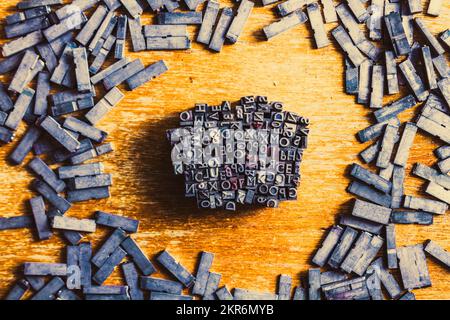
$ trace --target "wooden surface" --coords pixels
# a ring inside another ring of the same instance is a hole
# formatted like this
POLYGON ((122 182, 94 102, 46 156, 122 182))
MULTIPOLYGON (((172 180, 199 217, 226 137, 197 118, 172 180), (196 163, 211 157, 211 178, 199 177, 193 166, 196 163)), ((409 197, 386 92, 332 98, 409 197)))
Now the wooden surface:
MULTIPOLYGON (((238 44, 225 46, 220 54, 213 53, 194 42, 191 50, 179 52, 152 52, 130 53, 129 57, 140 57, 146 65, 163 58, 170 68, 168 72, 134 92, 128 92, 125 99, 98 126, 109 133, 108 141, 115 142, 116 152, 100 159, 105 162, 106 171, 115 174, 111 199, 75 204, 67 215, 75 217, 91 217, 95 210, 102 210, 141 220, 139 233, 133 236, 150 257, 166 247, 186 266, 193 272, 199 251, 206 250, 216 254, 212 270, 222 274, 222 283, 230 288, 239 287, 264 291, 275 291, 277 274, 292 274, 295 285, 308 268, 310 259, 324 235, 324 231, 333 224, 338 213, 348 213, 350 196, 345 189, 350 180, 345 176, 346 168, 353 162, 359 162, 357 154, 367 146, 356 142, 355 132, 369 125, 369 109, 354 103, 354 97, 343 93, 343 69, 342 56, 335 43, 321 50, 314 50, 308 26, 299 26, 268 42, 263 40, 261 28, 276 19, 273 10, 257 6, 253 12, 238 44), (199 211, 191 200, 182 198, 183 182, 172 175, 168 147, 165 138, 165 130, 177 125, 176 114, 191 107, 198 102, 217 104, 223 99, 234 101, 245 95, 268 95, 270 99, 283 101, 287 108, 311 119, 310 143, 302 164, 302 177, 298 201, 281 204, 279 209, 263 209, 232 213, 220 211, 199 211)), ((34 231, 25 229, 0 232, 0 295, 4 294, 14 280, 24 261, 58 262, 64 260, 64 243, 58 234, 48 241, 37 241, 34 231)), ((11 166, 4 161, 17 142, 16 138, 15 143, 0 148, 0 217, 29 214, 27 201, 33 194, 28 187, 33 176, 22 166, 11 166)), ((449 213, 436 217, 433 226, 397 226, 397 242, 399 246, 419 243, 430 238, 450 249, 450 239, 448 235, 449 213)), ((418 161, 431 166, 436 160, 431 151, 440 144, 421 132, 416 139, 408 162, 406 186, 406 194, 422 194, 423 181, 410 175, 412 164, 418 161)), ((414 291, 419 299, 450 299, 450 273, 434 262, 428 261, 433 287, 414 291)), ((449 27, 450 4, 445 4, 439 18, 425 17, 430 28, 435 34, 449 27)), ((110 230, 101 227, 95 234, 85 237, 97 246, 110 230)), ((14 0, 0 2, 0 13, 2 17, 13 11, 14 0)), ((118 283, 122 275, 116 271, 107 283, 118 283)), ((402 114, 402 121, 411 119, 416 110, 402 114)), ((153 15, 145 13, 144 23, 150 23, 153 15)), ((191 27, 190 31, 193 36, 198 29, 191 27)), ((19 137, 25 126, 21 124, 19 137)), ((386 102, 395 97, 386 97, 386 102)), ((328 30, 335 25, 327 25, 328 30)))

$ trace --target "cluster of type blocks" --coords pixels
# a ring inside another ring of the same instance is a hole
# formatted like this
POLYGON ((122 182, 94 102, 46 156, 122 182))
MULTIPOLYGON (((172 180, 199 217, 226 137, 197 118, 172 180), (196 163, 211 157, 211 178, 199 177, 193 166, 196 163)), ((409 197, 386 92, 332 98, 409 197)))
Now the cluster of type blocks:
POLYGON ((283 111, 283 104, 279 102, 269 102, 266 96, 247 96, 240 99, 234 108, 228 100, 219 105, 197 104, 193 110, 184 111, 180 115, 180 127, 168 131, 168 138, 172 146, 172 160, 175 174, 184 175, 185 185, 185 196, 195 198, 199 208, 236 210, 237 204, 246 205, 260 205, 268 207, 277 207, 280 201, 297 200, 297 187, 300 181, 300 166, 304 150, 307 146, 309 130, 309 120, 293 112, 283 111))

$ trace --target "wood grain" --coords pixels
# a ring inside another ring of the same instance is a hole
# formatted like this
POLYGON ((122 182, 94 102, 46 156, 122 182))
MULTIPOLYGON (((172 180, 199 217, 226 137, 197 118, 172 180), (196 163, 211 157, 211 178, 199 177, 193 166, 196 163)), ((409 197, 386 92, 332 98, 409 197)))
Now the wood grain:
MULTIPOLYGON (((140 232, 133 236, 150 257, 166 247, 193 272, 199 251, 206 250, 216 254, 212 270, 223 274, 222 283, 230 287, 239 287, 264 291, 275 291, 277 274, 292 274, 296 284, 310 266, 309 260, 323 237, 325 229, 331 226, 339 213, 348 212, 350 196, 345 190, 349 180, 345 174, 347 166, 358 161, 357 154, 367 146, 356 142, 355 132, 369 125, 369 109, 354 103, 354 98, 343 93, 343 58, 335 43, 319 51, 313 48, 310 30, 305 26, 300 26, 268 42, 262 39, 261 28, 276 19, 275 11, 257 6, 253 12, 242 36, 236 45, 227 45, 219 55, 194 42, 191 50, 179 52, 155 52, 129 53, 129 57, 140 57, 146 65, 163 58, 170 68, 168 72, 134 92, 128 92, 125 99, 98 126, 109 133, 108 141, 115 142, 116 152, 101 159, 105 162, 106 171, 115 174, 111 199, 77 204, 68 212, 68 216, 90 218, 95 210, 103 210, 141 220, 140 232), (182 180, 173 176, 169 162, 169 148, 165 139, 165 130, 176 126, 176 114, 191 107, 198 102, 217 104, 223 99, 234 101, 245 95, 263 94, 274 100, 284 101, 286 108, 311 119, 311 132, 310 143, 302 164, 302 177, 298 201, 281 204, 279 209, 247 210, 243 212, 199 211, 193 202, 182 197, 182 180)), ((64 261, 65 244, 58 235, 47 241, 38 241, 32 229, 1 231, 0 244, 0 295, 4 294, 16 277, 22 263, 26 261, 64 261)), ((33 177, 24 166, 12 166, 4 160, 18 142, 16 138, 15 142, 0 149, 0 216, 13 216, 30 213, 26 202, 33 195, 28 186, 33 177)), ((450 240, 448 236, 449 218, 447 214, 436 218, 432 226, 398 226, 397 231, 398 245, 416 244, 430 238, 450 249, 450 240)), ((422 194, 423 181, 410 176, 411 165, 417 161, 431 166, 436 160, 431 151, 440 144, 421 132, 417 137, 408 162, 406 188, 407 194, 422 194)), ((450 299, 449 271, 430 260, 429 265, 433 287, 415 291, 418 299, 450 299)), ((447 2, 438 18, 424 17, 433 33, 449 28, 450 6, 447 2)), ((101 227, 95 234, 85 237, 97 246, 110 230, 101 227)), ((14 0, 0 1, 0 16, 14 12, 14 0)), ((107 283, 119 283, 122 275, 117 270, 107 283)), ((403 113, 400 119, 404 121, 412 118, 417 109, 403 113)), ((151 23, 153 16, 146 12, 143 23, 151 23)), ((193 26, 190 30, 192 36, 198 31, 193 26)), ((25 125, 21 124, 18 136, 23 132, 25 125)), ((396 98, 386 96, 385 103, 396 98)), ((232 3, 221 1, 223 6, 232 3)), ((335 25, 327 25, 328 30, 335 25)))

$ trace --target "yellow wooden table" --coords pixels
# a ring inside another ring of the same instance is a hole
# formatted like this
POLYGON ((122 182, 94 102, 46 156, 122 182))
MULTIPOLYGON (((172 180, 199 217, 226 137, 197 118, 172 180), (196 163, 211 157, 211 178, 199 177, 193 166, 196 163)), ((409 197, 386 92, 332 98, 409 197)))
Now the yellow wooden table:
MULTIPOLYGON (((310 31, 304 24, 267 42, 263 39, 261 28, 277 19, 274 10, 258 6, 252 13, 242 36, 236 45, 226 45, 220 54, 212 53, 194 41, 191 50, 179 52, 152 52, 128 53, 131 58, 140 57, 146 65, 163 58, 170 68, 168 72, 133 92, 127 92, 126 98, 97 126, 109 133, 108 141, 114 142, 117 151, 102 158, 107 172, 114 173, 111 199, 75 204, 67 215, 82 218, 92 217, 94 210, 101 210, 141 220, 140 229, 133 237, 150 257, 166 247, 190 270, 194 271, 199 252, 205 250, 216 253, 212 270, 222 274, 222 285, 274 292, 277 276, 282 273, 293 276, 295 286, 311 265, 309 260, 323 238, 325 229, 333 224, 338 214, 348 212, 351 195, 344 191, 350 180, 345 175, 346 168, 353 162, 359 162, 357 154, 367 146, 356 142, 355 133, 370 124, 368 108, 355 104, 354 97, 343 93, 343 57, 335 43, 321 50, 314 49, 310 31), (259 95, 284 102, 286 108, 311 119, 311 135, 302 166, 302 177, 298 201, 282 203, 279 209, 263 209, 232 213, 221 211, 199 212, 192 200, 183 198, 183 181, 172 175, 168 146, 164 131, 177 125, 176 114, 191 107, 198 102, 217 104, 223 99, 234 101, 245 95, 259 95)), ((33 230, 24 229, 0 232, 0 295, 4 294, 18 275, 24 261, 60 262, 65 260, 64 241, 56 233, 49 241, 37 241, 33 230)), ((27 202, 33 195, 28 186, 33 177, 24 166, 11 166, 4 160, 18 142, 0 147, 0 217, 30 214, 27 202)), ((397 226, 397 242, 399 246, 420 243, 429 238, 450 249, 449 214, 436 217, 432 226, 397 226)), ((417 162, 432 165, 436 160, 432 152, 440 143, 420 131, 416 139, 407 165, 406 194, 422 194, 423 181, 410 175, 412 165, 417 162)), ((414 291, 419 299, 450 299, 450 274, 445 268, 428 260, 433 287, 414 291)), ((450 27, 450 6, 447 2, 438 18, 424 17, 433 34, 450 27)), ((96 248, 111 231, 100 227, 95 234, 86 237, 96 248)), ((15 0, 0 1, 0 17, 14 12, 15 0)), ((117 269, 107 283, 119 283, 122 277, 117 269)), ((403 121, 411 119, 417 108, 400 115, 403 121)), ((143 20, 146 25, 152 22, 152 14, 146 13, 143 20)), ((192 27, 190 31, 192 38, 199 29, 192 27)), ((19 138, 24 129, 23 123, 18 134, 19 138)), ((385 97, 386 103, 396 97, 385 97)), ((220 1, 223 6, 232 3, 220 1)), ((10 76, 1 79, 8 82, 10 76)), ((335 24, 326 26, 331 30, 335 24)))

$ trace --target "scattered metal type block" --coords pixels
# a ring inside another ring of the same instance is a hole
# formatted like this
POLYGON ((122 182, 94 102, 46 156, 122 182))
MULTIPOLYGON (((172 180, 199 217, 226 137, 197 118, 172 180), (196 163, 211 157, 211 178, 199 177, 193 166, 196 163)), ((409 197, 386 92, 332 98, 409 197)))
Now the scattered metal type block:
POLYGON ((383 262, 383 258, 379 257, 370 265, 373 267, 377 267, 380 280, 382 284, 391 298, 395 299, 399 297, 402 293, 402 289, 399 284, 395 278, 384 265, 383 262))
POLYGON ((278 299, 281 300, 290 300, 291 298, 292 279, 290 276, 281 274, 279 277, 278 282, 278 299))
POLYGON ((385 51, 386 74, 387 82, 388 94, 395 94, 399 93, 399 86, 397 68, 397 64, 395 58, 394 53, 395 52, 387 50, 389 51, 385 51))
POLYGON ((125 258, 126 254, 124 250, 119 247, 108 257, 108 258, 92 277, 93 280, 100 285, 105 281, 114 270, 117 265, 125 258))
POLYGON ((169 38, 161 37, 150 37, 146 39, 147 45, 147 50, 183 50, 190 49, 191 45, 190 39, 186 36, 181 37, 167 37, 169 38))
POLYGON ((63 213, 64 213, 71 208, 71 203, 62 197, 61 197, 46 183, 40 180, 36 179, 32 182, 32 188, 40 194, 49 202, 59 210, 63 213))
POLYGON ((391 215, 391 221, 392 223, 403 224, 412 224, 427 225, 431 225, 433 222, 433 215, 430 213, 422 211, 396 211, 394 210, 391 215))
POLYGON ((100 286, 92 286, 83 288, 83 294, 89 294, 108 295, 116 295, 127 294, 128 290, 128 286, 112 285, 102 285, 100 286))
POLYGON ((34 220, 32 216, 18 216, 16 217, 4 218, 0 218, 0 230, 18 229, 23 228, 27 228, 31 227, 35 225, 34 220))
POLYGON ((333 283, 341 281, 346 280, 348 279, 348 275, 344 273, 337 271, 326 271, 321 273, 320 281, 322 286, 333 283))
POLYGON ((17 281, 15 285, 11 288, 7 295, 6 294, 5 300, 11 301, 14 300, 21 300, 21 299, 26 293, 30 288, 30 285, 26 280, 22 279, 18 281, 17 281))
MULTIPOLYGON (((379 149, 380 147, 380 143, 379 141, 375 141, 377 142, 373 143, 368 147, 359 153, 359 155, 361 158, 365 163, 369 163, 373 162, 377 158, 379 149)), ((379 176, 387 180, 387 178, 381 175, 381 172, 379 176)))
POLYGON ((53 277, 44 287, 31 298, 31 300, 54 300, 59 290, 63 288, 65 284, 63 280, 59 277, 53 277))
POLYGON ((373 260, 380 249, 384 242, 382 238, 378 236, 373 236, 366 232, 362 232, 356 241, 354 247, 350 251, 339 268, 343 270, 348 273, 353 272, 360 276, 364 274, 370 264, 373 260))
POLYGON ((64 147, 69 151, 72 152, 76 151, 80 146, 80 144, 76 138, 70 133, 66 130, 61 127, 61 126, 56 120, 49 116, 46 116, 41 122, 40 120, 39 126, 44 130, 64 147))
POLYGON ((322 48, 329 45, 330 43, 325 29, 320 10, 319 5, 316 1, 312 3, 307 5, 307 11, 314 37, 316 46, 318 48, 322 48))
MULTIPOLYGON (((236 43, 245 26, 246 23, 252 11, 254 6, 254 2, 247 0, 242 0, 238 8, 237 13, 232 22, 226 34, 226 39, 233 43, 236 43)), ((209 19, 212 20, 214 13, 216 17, 217 15, 214 5, 215 1, 212 5, 212 11, 210 14, 209 19)), ((211 31, 212 33, 212 26, 215 22, 210 20, 211 31)), ((202 28, 205 22, 206 16, 206 12, 205 17, 202 24, 202 28)), ((209 39, 211 34, 209 33, 209 39)))
POLYGON ((421 18, 416 17, 414 20, 415 23, 421 33, 426 39, 428 43, 433 50, 437 55, 443 55, 445 52, 445 50, 438 41, 434 35, 430 32, 421 18))
POLYGON ((321 2, 323 9, 323 13, 325 21, 325 23, 331 23, 336 22, 338 21, 336 12, 334 4, 332 0, 321 0, 321 2))
POLYGON ((361 23, 365 22, 370 16, 366 9, 360 0, 348 0, 346 1, 350 9, 354 15, 358 20, 361 23))
POLYGON ((135 19, 128 18, 128 25, 131 37, 134 52, 138 52, 141 51, 146 50, 146 42, 142 32, 142 27, 141 20, 140 16, 135 19))
POLYGON ((435 150, 435 155, 441 160, 443 160, 450 157, 450 147, 449 145, 445 145, 440 147, 435 150))
POLYGON ((13 24, 5 25, 4 29, 6 38, 13 38, 25 35, 31 32, 41 30, 46 28, 50 26, 50 23, 47 17, 43 16, 39 16, 41 17, 37 17, 13 24))
POLYGON ((98 162, 96 163, 82 164, 78 165, 68 166, 58 167, 58 174, 61 179, 68 179, 78 177, 98 175, 103 173, 104 167, 102 163, 98 162))
POLYGON ((448 29, 443 32, 442 32, 440 36, 440 40, 446 45, 447 51, 450 49, 450 29, 448 29))
POLYGON ((120 0, 120 1, 132 18, 136 18, 140 16, 143 12, 143 10, 139 3, 138 4, 137 0, 120 0))
MULTIPOLYGON (((302 8, 304 6, 313 1, 303 0, 287 0, 277 5, 277 8, 281 16, 285 16, 295 11, 300 11, 302 8)), ((278 0, 269 2, 274 3, 278 1, 278 0)), ((262 0, 266 2, 268 1, 266 0, 262 0)))
POLYGON ((7 25, 9 25, 21 22, 38 17, 44 16, 50 13, 51 9, 47 6, 42 6, 38 7, 32 8, 6 16, 5 20, 7 25))
POLYGON ((422 102, 426 100, 429 94, 429 91, 425 89, 425 86, 413 65, 409 59, 408 59, 403 62, 399 64, 399 67, 405 80, 406 80, 409 86, 418 100, 418 101, 422 102))
MULTIPOLYGON (((73 245, 77 245, 83 237, 79 232, 66 230, 62 230, 62 234, 67 241, 71 244, 73 245)), ((47 211, 47 215, 50 219, 56 216, 62 216, 63 214, 57 209, 53 207, 52 207, 47 211)))
POLYGON ((418 163, 414 166, 413 173, 413 174, 427 180, 431 182, 433 182, 447 189, 450 189, 450 177, 447 175, 438 173, 438 171, 434 169, 419 163, 418 163))
POLYGON ((405 5, 401 5, 401 9, 399 11, 401 14, 402 23, 405 33, 407 39, 410 46, 414 46, 414 22, 413 15, 410 11, 408 7, 405 5))
POLYGON ((209 49, 213 50, 217 52, 220 52, 222 48, 226 38, 227 32, 228 31, 233 19, 233 9, 228 7, 223 8, 211 39, 209 45, 209 49))
POLYGON ((58 193, 62 192, 66 186, 64 181, 60 180, 54 172, 43 160, 38 157, 34 157, 28 164, 28 167, 32 169, 38 176, 58 193))
POLYGON ((367 104, 369 103, 370 93, 370 86, 372 70, 372 64, 370 60, 365 60, 360 64, 359 69, 359 75, 358 82, 357 103, 363 104, 367 104))
MULTIPOLYGON (((332 30, 332 34, 345 54, 355 67, 361 66, 366 59, 359 50, 353 43, 349 35, 346 31, 343 26, 339 26, 332 30)), ((361 67, 360 69, 360 85, 361 83, 361 67)), ((360 88, 361 90, 361 85, 360 88)))
POLYGON ((384 92, 384 87, 385 71, 383 66, 379 65, 374 65, 372 68, 371 89, 370 98, 370 108, 380 109, 382 107, 384 92))
POLYGON ((118 19, 114 11, 110 11, 106 16, 98 29, 96 34, 92 39, 88 47, 88 49, 94 57, 100 54, 101 49, 108 38, 112 33, 117 23, 118 19))
POLYGON ((99 5, 88 21, 81 30, 76 37, 77 42, 84 46, 86 46, 94 35, 96 30, 99 28, 108 13, 108 9, 103 5, 99 5))
POLYGON ((387 261, 387 265, 389 269, 397 269, 398 267, 397 258, 396 241, 395 230, 395 226, 394 224, 390 224, 386 226, 386 239, 387 261))
POLYGON ((429 89, 432 90, 437 88, 437 79, 436 75, 434 71, 433 63, 430 48, 427 46, 423 46, 421 50, 423 61, 423 62, 425 69, 426 81, 429 89))
POLYGON ((440 171, 444 174, 448 174, 450 171, 450 158, 448 158, 438 162, 438 166, 440 171))
POLYGON ((327 236, 314 256, 312 260, 313 263, 320 267, 323 267, 329 259, 332 253, 339 241, 344 230, 341 226, 333 226, 329 232, 328 232, 327 236))
POLYGON ((50 81, 57 84, 62 85, 64 85, 64 81, 71 70, 72 69, 73 51, 77 46, 74 42, 71 42, 66 45, 57 65, 51 77, 50 81))
POLYGON ((92 257, 91 262, 96 266, 100 268, 108 258, 120 245, 127 237, 127 234, 121 229, 119 228, 114 231, 98 250, 94 256, 92 257))
POLYGON ((87 53, 85 47, 77 48, 72 50, 75 66, 75 71, 77 83, 77 90, 80 92, 89 92, 93 90, 90 79, 87 53))
POLYGON ((366 280, 366 276, 357 278, 327 285, 322 287, 326 300, 370 300, 370 295, 367 287, 366 280))
POLYGON ((14 104, 13 103, 3 84, 0 83, 0 110, 6 112, 11 111, 9 110, 13 109, 14 104))
POLYGON ((37 230, 39 239, 44 240, 51 238, 52 232, 50 231, 48 219, 45 213, 45 204, 42 197, 41 196, 30 199, 30 204, 32 211, 37 230))
POLYGON ((346 87, 345 92, 348 94, 358 94, 359 84, 359 68, 357 67, 353 67, 353 66, 349 60, 349 59, 345 58, 345 81, 346 87))
POLYGON ((385 0, 373 0, 371 1, 370 12, 370 16, 367 22, 369 30, 369 35, 370 39, 375 40, 381 40, 382 38, 382 18, 384 14, 384 6, 385 0))
POLYGON ((25 88, 21 93, 17 99, 12 110, 9 114, 4 124, 4 125, 10 129, 15 130, 17 129, 27 110, 33 99, 35 92, 32 88, 25 88))
POLYGON ((371 300, 384 300, 381 288, 381 281, 377 271, 374 266, 370 266, 367 268, 366 277, 366 286, 370 296, 371 300))
POLYGON ((411 13, 421 13, 423 10, 422 4, 420 0, 408 0, 408 6, 411 13))
POLYGON ((103 46, 100 50, 100 51, 91 64, 89 68, 89 70, 92 74, 96 74, 100 69, 103 65, 106 60, 107 57, 116 41, 116 37, 112 35, 110 35, 106 40, 103 45, 103 46))
POLYGON ((343 225, 368 232, 374 234, 380 234, 382 230, 383 226, 383 225, 369 221, 349 215, 341 215, 340 218, 340 224, 343 225))
POLYGON ((125 43, 127 32, 128 19, 126 15, 122 15, 118 17, 118 18, 116 34, 116 44, 115 51, 114 55, 115 59, 120 59, 124 58, 125 54, 125 43))
POLYGON ((107 133, 88 124, 76 118, 72 117, 67 117, 64 122, 63 126, 67 129, 76 132, 80 133, 81 135, 86 137, 96 142, 101 142, 105 140, 107 136, 107 133))
POLYGON ((205 294, 206 284, 208 279, 209 271, 211 267, 214 258, 214 254, 207 252, 203 251, 201 254, 200 261, 197 269, 196 280, 193 287, 192 292, 193 293, 191 294, 204 296, 205 294))
POLYGON ((74 36, 72 32, 69 32, 49 43, 50 46, 56 57, 61 57, 62 54, 67 44, 67 43, 71 43, 75 41, 74 36))
POLYGON ((361 218, 381 224, 387 225, 389 222, 389 220, 392 210, 388 208, 360 200, 357 199, 354 204, 352 211, 352 215, 361 218))
POLYGON ((339 241, 334 248, 327 262, 330 267, 337 269, 340 265, 351 248, 358 234, 358 232, 350 227, 348 225, 342 234, 339 239, 339 241))
POLYGON ((96 224, 102 225, 114 228, 120 228, 126 232, 133 233, 137 232, 139 224, 139 221, 133 219, 112 214, 101 211, 96 211, 96 224))
POLYGON ((386 26, 392 45, 397 56, 403 56, 408 54, 411 52, 411 48, 403 26, 401 17, 398 12, 391 12, 384 17, 386 26))
MULTIPOLYGON (((38 30, 20 38, 18 38, 3 45, 2 48, 2 53, 4 57, 10 57, 23 51, 33 47, 41 43, 44 39, 42 32, 38 30)), ((17 62, 13 59, 8 61, 4 67, 9 69, 10 68, 15 69, 11 66, 17 62)))
POLYGON ((19 143, 13 151, 8 157, 10 161, 17 165, 22 163, 27 155, 29 154, 32 149, 34 143, 38 140, 42 133, 39 128, 35 126, 31 126, 22 137, 19 143))
POLYGON ((94 125, 98 122, 114 107, 124 98, 124 94, 116 87, 115 87, 109 91, 88 113, 86 113, 85 117, 90 123, 94 125))
POLYGON ((157 261, 163 266, 176 278, 186 287, 191 287, 195 281, 195 277, 188 271, 178 262, 173 258, 167 250, 163 250, 157 258, 157 261))
POLYGON ((438 244, 431 240, 428 240, 425 244, 425 246, 424 251, 436 259, 443 264, 448 267, 450 267, 450 253, 438 244))
POLYGON ((50 88, 50 74, 46 72, 40 72, 38 75, 36 90, 35 97, 35 101, 33 113, 38 116, 45 115, 48 109, 48 102, 47 97, 49 96, 50 88))
POLYGON ((1 126, 0 127, 0 141, 7 143, 11 142, 14 137, 14 132, 8 129, 1 126))
POLYGON ((107 68, 102 71, 91 77, 91 81, 94 85, 100 82, 110 75, 126 66, 126 65, 130 63, 129 59, 127 57, 116 62, 107 68))
MULTIPOLYGON (((20 52, 15 54, 8 57, 4 56, 5 58, 0 61, 0 74, 2 75, 16 70, 22 60, 24 53, 25 52, 20 52)), ((3 89, 4 91, 4 87, 2 83, 1 85, 3 89)), ((6 111, 8 110, 4 110, 2 111, 6 111)), ((3 102, 4 101, 0 102, 3 103, 3 102)))
POLYGON ((192 296, 182 295, 176 295, 160 292, 150 292, 150 300, 193 300, 193 298, 192 296))
POLYGON ((152 292, 159 292, 172 294, 177 295, 181 295, 183 290, 183 284, 178 282, 169 280, 161 279, 150 277, 140 277, 140 287, 144 290, 148 290, 152 292))
POLYGON ((271 293, 259 292, 251 291, 244 289, 239 288, 235 288, 233 294, 234 300, 278 300, 278 296, 275 294, 271 293))
POLYGON ((437 137, 447 143, 450 143, 450 134, 447 129, 442 126, 441 124, 434 122, 434 121, 423 116, 419 116, 419 118, 416 123, 417 127, 432 135, 437 137))
POLYGON ((55 229, 68 230, 72 231, 85 232, 95 232, 96 228, 95 220, 85 219, 79 219, 68 217, 60 216, 56 216, 53 218, 52 227, 55 229))
POLYGON ((148 275, 154 273, 156 270, 152 263, 150 261, 142 250, 132 238, 128 236, 121 244, 121 246, 126 252, 131 257, 138 268, 144 275, 148 275))
POLYGON ((81 299, 77 294, 70 290, 66 288, 63 288, 57 292, 57 295, 56 300, 81 300, 81 299))
POLYGON ((398 140, 398 127, 388 124, 385 129, 384 135, 381 144, 381 149, 378 155, 376 166, 380 168, 385 168, 389 165, 390 161, 395 145, 398 140))
POLYGON ((202 24, 202 12, 194 12, 190 11, 188 12, 161 12, 157 14, 157 20, 158 24, 179 25, 193 25, 202 24))
POLYGON ((67 246, 66 249, 66 263, 68 267, 73 266, 78 266, 79 264, 79 247, 77 246, 67 246))
POLYGON ((450 204, 450 191, 447 189, 438 184, 433 182, 429 182, 426 188, 425 192, 430 195, 448 204, 450 204))
POLYGON ((432 60, 433 65, 435 68, 438 74, 441 78, 446 78, 450 77, 450 68, 444 55, 441 55, 434 57, 432 60))
POLYGON ((156 77, 166 72, 168 68, 163 59, 147 67, 126 80, 128 87, 133 90, 137 88, 150 81, 156 77))
POLYGON ((233 296, 227 288, 228 287, 224 286, 220 288, 215 292, 216 297, 217 295, 218 300, 233 300, 233 296))
POLYGON ((68 17, 60 21, 60 23, 53 25, 46 29, 42 31, 42 33, 49 43, 69 32, 81 26, 87 20, 85 15, 81 11, 76 13, 75 13, 68 17))
POLYGON ((29 9, 44 6, 49 6, 63 4, 63 1, 61 0, 22 0, 17 4, 17 8, 22 10, 27 9, 29 9))
POLYGON ((308 270, 308 296, 309 300, 320 300, 321 298, 321 290, 320 292, 321 286, 321 277, 320 268, 314 268, 308 270))
POLYGON ((131 300, 144 300, 144 294, 142 289, 141 291, 139 280, 139 276, 136 268, 133 262, 126 262, 128 263, 121 264, 122 270, 127 284, 129 289, 129 293, 131 300))
POLYGON ((446 102, 447 106, 449 106, 450 108, 450 78, 445 78, 439 81, 438 82, 438 87, 441 94, 446 102))
POLYGON ((431 282, 426 261, 426 258, 424 253, 422 243, 417 245, 401 247, 397 248, 397 254, 399 262, 399 266, 402 278, 403 286, 406 289, 410 289, 421 288, 431 286, 431 282))
POLYGON ((134 75, 141 71, 145 68, 141 60, 140 59, 136 59, 126 65, 122 68, 109 75, 103 80, 103 84, 106 90, 110 90, 130 78, 134 75))
POLYGON ((400 208, 402 203, 402 199, 404 194, 404 190, 403 186, 405 177, 405 168, 400 166, 394 165, 393 171, 392 182, 392 199, 391 208, 400 208))
POLYGON ((406 167, 407 162, 412 144, 413 144, 415 136, 417 131, 417 128, 414 123, 406 122, 404 128, 398 147, 396 155, 394 159, 394 164, 398 166, 406 167))
POLYGON ((24 275, 29 276, 67 276, 67 265, 62 263, 47 263, 29 262, 25 262, 24 265, 24 275))
POLYGON ((45 285, 45 280, 46 280, 44 276, 26 276, 25 278, 26 280, 30 285, 33 290, 38 291, 44 287, 45 285))
POLYGON ((71 202, 79 202, 91 200, 96 200, 100 199, 109 198, 110 196, 110 191, 109 187, 99 187, 97 188, 91 188, 76 190, 72 190, 67 192, 67 200, 71 202))
POLYGON ((212 272, 209 272, 209 274, 205 289, 205 293, 203 297, 203 300, 216 300, 215 294, 214 294, 217 289, 218 289, 221 278, 221 274, 216 273, 212 272))
POLYGON ((284 17, 278 21, 264 27, 263 31, 267 39, 268 40, 300 24, 305 23, 308 19, 305 13, 301 11, 295 11, 284 17))
POLYGON ((391 190, 392 184, 391 182, 368 170, 355 163, 351 167, 350 175, 355 178, 385 193, 389 193, 391 190))
POLYGON ((76 164, 80 164, 86 161, 102 155, 113 151, 113 147, 112 143, 106 143, 91 149, 87 150, 76 155, 71 156, 70 158, 70 162, 75 165, 76 164))
POLYGON ((87 242, 84 242, 79 244, 79 251, 80 249, 79 258, 79 263, 81 274, 81 283, 82 287, 90 287, 92 283, 92 269, 91 265, 92 249, 91 243, 87 242))
POLYGON ((448 209, 448 204, 439 201, 428 199, 411 196, 405 196, 404 203, 404 207, 407 208, 417 210, 422 210, 431 213, 440 214, 444 214, 448 209))

